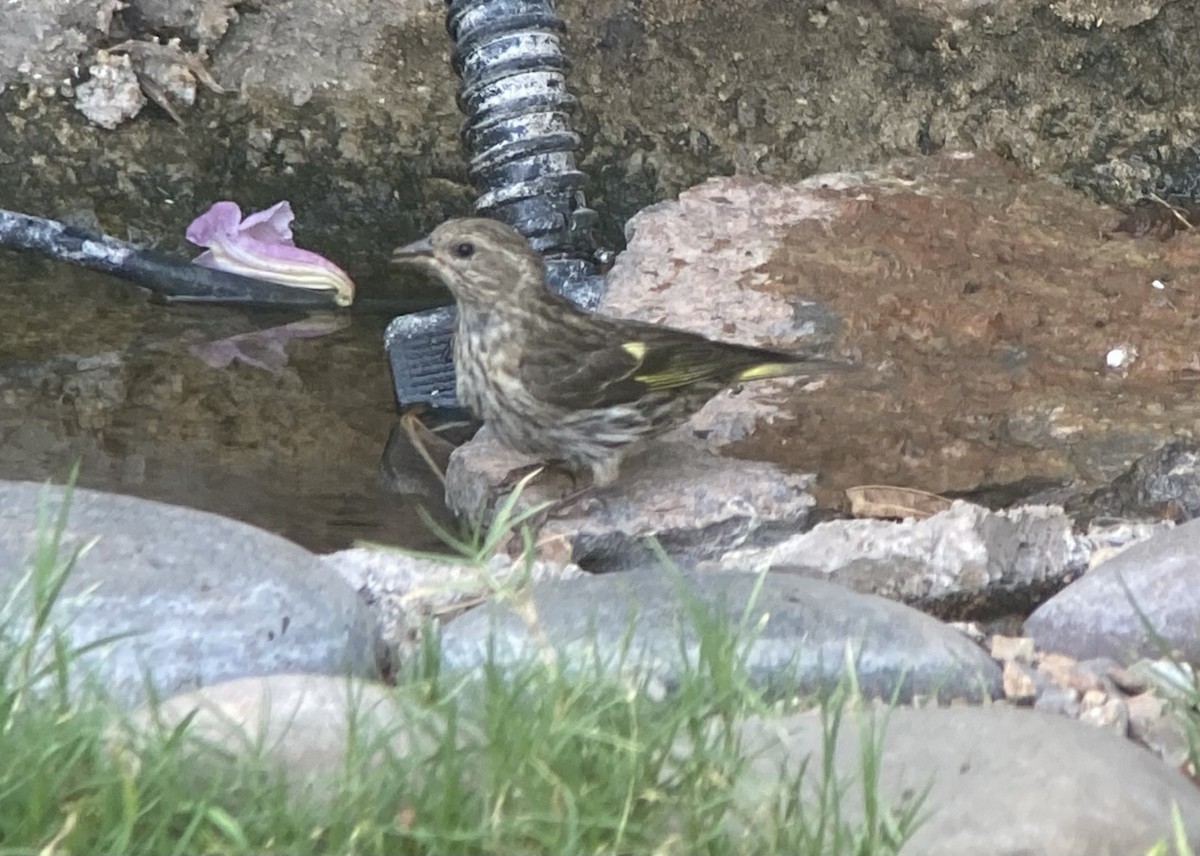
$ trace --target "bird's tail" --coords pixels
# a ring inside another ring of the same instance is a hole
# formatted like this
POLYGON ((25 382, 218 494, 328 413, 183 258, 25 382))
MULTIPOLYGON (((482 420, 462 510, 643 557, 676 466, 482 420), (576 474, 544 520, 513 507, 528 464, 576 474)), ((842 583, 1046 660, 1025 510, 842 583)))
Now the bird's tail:
POLYGON ((741 370, 736 376, 736 382, 762 380, 781 377, 810 375, 855 370, 859 368, 858 364, 802 354, 788 354, 787 359, 771 360, 755 364, 741 370))

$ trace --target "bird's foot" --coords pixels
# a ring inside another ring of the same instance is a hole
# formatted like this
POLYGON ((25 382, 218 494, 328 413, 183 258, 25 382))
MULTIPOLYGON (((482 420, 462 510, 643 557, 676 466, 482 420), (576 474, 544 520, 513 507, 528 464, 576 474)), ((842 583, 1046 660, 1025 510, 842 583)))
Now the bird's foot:
POLYGON ((580 486, 579 475, 559 460, 551 463, 521 466, 510 471, 497 487, 495 495, 501 496, 514 489, 527 489, 536 484, 536 495, 530 499, 543 505, 539 512, 528 521, 532 529, 538 530, 549 520, 563 519, 586 514, 594 510, 595 504, 603 501, 597 494, 600 486, 590 483, 580 486))
POLYGON ((575 473, 562 461, 551 461, 544 463, 537 463, 521 466, 509 471, 496 487, 497 494, 503 494, 517 487, 523 482, 530 485, 535 484, 541 487, 560 483, 564 489, 568 480, 572 491, 578 489, 578 481, 575 473))

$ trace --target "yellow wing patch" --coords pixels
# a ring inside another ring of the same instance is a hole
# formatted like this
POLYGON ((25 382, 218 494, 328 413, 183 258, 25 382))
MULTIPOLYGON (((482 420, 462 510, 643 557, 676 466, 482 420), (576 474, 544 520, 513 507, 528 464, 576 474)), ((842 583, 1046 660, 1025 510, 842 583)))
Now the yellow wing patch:
POLYGON ((778 362, 768 362, 750 367, 738 373, 736 377, 737 381, 747 381, 774 378, 798 373, 801 369, 797 364, 778 362))
MULTIPOLYGON (((691 355, 658 351, 651 355, 650 347, 646 342, 634 340, 622 343, 620 347, 638 364, 630 375, 632 380, 643 385, 650 391, 660 391, 684 387, 695 382, 719 376, 723 373, 720 361, 714 361, 708 354, 691 355), (662 365, 650 370, 644 369, 647 356, 663 358, 658 360, 662 365)), ((771 361, 750 366, 733 375, 725 374, 730 382, 749 381, 776 377, 798 373, 798 365, 786 362, 771 361)))
POLYGON ((634 359, 640 363, 644 358, 648 349, 644 342, 636 341, 622 343, 621 348, 625 351, 634 359))

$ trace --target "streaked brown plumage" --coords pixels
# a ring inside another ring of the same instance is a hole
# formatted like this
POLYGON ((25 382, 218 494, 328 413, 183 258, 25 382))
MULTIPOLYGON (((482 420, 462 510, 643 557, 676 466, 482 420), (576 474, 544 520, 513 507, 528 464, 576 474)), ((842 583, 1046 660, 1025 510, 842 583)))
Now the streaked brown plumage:
POLYGON ((719 342, 689 332, 586 312, 546 288, 544 262, 519 233, 507 225, 485 218, 446 221, 425 239, 395 250, 392 263, 415 265, 433 274, 450 289, 459 307, 454 346, 457 397, 505 443, 520 452, 591 470, 594 485, 605 486, 617 479, 621 458, 634 446, 680 425, 721 389, 743 381, 844 369, 848 365, 811 356, 719 342))

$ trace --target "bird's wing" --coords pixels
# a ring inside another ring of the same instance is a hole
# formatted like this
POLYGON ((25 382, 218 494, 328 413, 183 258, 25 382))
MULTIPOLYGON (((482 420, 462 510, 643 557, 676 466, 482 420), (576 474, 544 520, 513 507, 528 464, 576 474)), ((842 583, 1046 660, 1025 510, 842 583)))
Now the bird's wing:
POLYGON ((522 376, 531 393, 539 399, 572 409, 610 406, 634 401, 649 392, 660 392, 683 388, 706 381, 717 381, 721 385, 734 381, 741 370, 764 361, 764 356, 770 352, 724 345, 684 332, 627 324, 619 337, 605 336, 602 341, 590 340, 586 335, 573 342, 565 338, 559 348, 546 349, 526 356, 521 365, 522 376))

